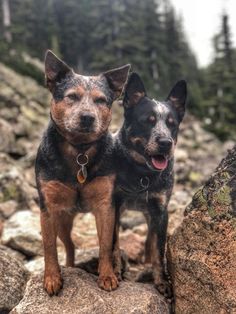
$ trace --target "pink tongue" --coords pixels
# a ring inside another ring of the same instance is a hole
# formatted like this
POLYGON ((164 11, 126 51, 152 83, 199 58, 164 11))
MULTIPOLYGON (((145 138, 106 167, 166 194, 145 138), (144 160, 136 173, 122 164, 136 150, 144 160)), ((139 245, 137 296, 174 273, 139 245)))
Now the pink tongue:
POLYGON ((163 157, 158 157, 160 158, 152 158, 151 160, 154 167, 159 170, 164 170, 166 168, 168 163, 167 159, 163 157))

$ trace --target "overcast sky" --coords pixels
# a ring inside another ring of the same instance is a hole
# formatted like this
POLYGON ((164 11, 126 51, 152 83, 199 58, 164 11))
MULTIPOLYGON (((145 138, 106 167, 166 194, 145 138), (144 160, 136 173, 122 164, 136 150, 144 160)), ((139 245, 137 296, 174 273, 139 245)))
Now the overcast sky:
POLYGON ((236 0, 171 0, 175 8, 176 12, 182 16, 184 25, 185 32, 192 48, 196 55, 198 62, 199 66, 204 66, 208 64, 211 59, 213 54, 212 43, 211 38, 219 31, 221 24, 220 18, 224 9, 229 15, 229 22, 231 27, 231 31, 233 36, 233 43, 236 47, 236 0))

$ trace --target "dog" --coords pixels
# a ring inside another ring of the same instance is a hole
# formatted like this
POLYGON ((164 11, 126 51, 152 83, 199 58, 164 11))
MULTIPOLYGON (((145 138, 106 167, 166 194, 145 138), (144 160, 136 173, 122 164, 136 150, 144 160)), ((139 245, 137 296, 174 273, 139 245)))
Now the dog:
POLYGON ((118 237, 119 227, 119 219, 122 212, 126 209, 139 210, 143 212, 146 218, 148 226, 148 232, 145 247, 145 263, 152 263, 152 269, 154 282, 158 290, 163 294, 167 296, 171 296, 171 290, 166 275, 164 262, 168 217, 167 207, 172 191, 174 180, 174 174, 173 170, 174 160, 174 149, 176 145, 179 126, 184 116, 187 91, 186 81, 178 81, 171 91, 165 102, 161 102, 148 98, 143 82, 137 73, 132 73, 125 89, 123 104, 124 108, 124 124, 115 136, 115 141, 116 175, 114 201, 116 209, 116 234, 114 234, 114 255, 116 258, 116 272, 120 274, 120 262, 118 237))
POLYGON ((99 255, 99 271, 98 286, 108 291, 116 289, 118 285, 118 281, 114 273, 112 262, 112 237, 115 220, 115 212, 112 206, 112 199, 115 177, 111 163, 111 155, 112 139, 108 129, 111 118, 111 104, 121 93, 128 76, 130 65, 125 66, 108 71, 97 76, 84 76, 77 74, 65 63, 50 51, 47 51, 45 59, 45 68, 46 84, 52 95, 50 110, 50 121, 38 150, 35 168, 37 186, 39 195, 41 226, 44 250, 45 265, 44 280, 44 287, 49 295, 56 295, 62 287, 63 282, 58 261, 56 243, 57 235, 65 245, 66 255, 66 266, 74 267, 74 245, 71 238, 71 230, 75 213, 92 211, 95 215, 100 248, 99 255))

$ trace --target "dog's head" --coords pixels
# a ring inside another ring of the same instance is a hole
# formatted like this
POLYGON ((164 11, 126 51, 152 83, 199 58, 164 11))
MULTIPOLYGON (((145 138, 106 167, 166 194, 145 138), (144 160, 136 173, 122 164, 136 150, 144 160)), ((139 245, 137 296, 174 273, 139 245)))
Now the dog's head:
POLYGON ((163 171, 168 166, 168 162, 172 157, 177 140, 177 136, 180 122, 182 121, 185 111, 185 104, 187 92, 186 82, 182 80, 175 84, 165 102, 161 102, 147 97, 144 85, 138 74, 133 73, 130 78, 126 87, 124 99, 125 119, 123 129, 123 141, 124 141, 129 154, 140 164, 147 165, 152 171, 163 171))
POLYGON ((51 117, 62 135, 73 144, 86 143, 92 142, 97 140, 107 131, 111 118, 111 107, 113 100, 117 98, 121 93, 126 82, 130 66, 129 64, 122 67, 105 72, 97 76, 85 76, 77 74, 66 64, 50 51, 47 51, 45 59, 45 69, 46 83, 53 97, 51 103, 51 117))

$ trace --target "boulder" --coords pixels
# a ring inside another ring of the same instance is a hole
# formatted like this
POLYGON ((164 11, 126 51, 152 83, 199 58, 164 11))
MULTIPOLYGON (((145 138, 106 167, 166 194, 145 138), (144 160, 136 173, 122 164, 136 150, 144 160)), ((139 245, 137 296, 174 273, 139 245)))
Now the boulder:
POLYGON ((143 214, 144 213, 142 213, 138 211, 126 210, 124 214, 122 216, 120 222, 121 227, 125 230, 128 229, 132 229, 137 226, 146 222, 145 218, 143 214))
POLYGON ((62 270, 64 281, 64 285, 63 289, 58 296, 49 297, 43 288, 43 278, 42 274, 31 277, 27 284, 24 296, 20 303, 9 313, 14 314, 29 314, 34 313, 55 314, 60 313, 81 314, 102 313, 125 314, 135 313, 140 314, 165 314, 169 313, 168 305, 163 297, 157 292, 153 286, 143 284, 128 282, 121 282, 119 288, 112 292, 107 292, 100 289, 97 285, 96 281, 97 277, 82 270, 73 268, 63 268, 62 270))
POLYGON ((13 257, 19 261, 21 262, 25 262, 26 258, 25 255, 24 255, 18 251, 12 249, 6 246, 2 245, 0 245, 0 251, 3 252, 7 253, 9 256, 13 257))
POLYGON ((20 262, 15 258, 0 247, 0 313, 7 313, 14 307, 19 303, 23 296, 24 291, 25 287, 28 277, 28 273, 21 262, 20 262))
POLYGON ((5 222, 2 237, 2 243, 13 249, 17 250, 29 257, 43 254, 42 241, 40 230, 39 214, 32 212, 29 210, 25 210, 23 211, 19 211, 14 214, 10 219, 5 222))
POLYGON ((17 208, 30 208, 32 202, 36 197, 35 189, 31 186, 28 183, 25 179, 24 172, 20 165, 6 154, 4 153, 0 153, 0 203, 4 203, 9 201, 13 201, 17 203, 17 208))
POLYGON ((120 238, 119 243, 120 241, 120 247, 126 254, 129 260, 129 261, 137 263, 141 262, 142 258, 144 254, 144 249, 145 237, 139 235, 130 230, 126 230, 126 231, 120 234, 120 238))
POLYGON ((17 202, 13 200, 10 200, 3 203, 0 203, 0 216, 1 216, 6 219, 7 218, 8 218, 13 214, 14 214, 17 209, 17 202))
POLYGON ((216 170, 203 187, 194 196, 192 202, 187 208, 185 212, 186 216, 181 224, 170 238, 168 246, 168 255, 169 267, 172 279, 175 298, 176 310, 176 314, 183 314, 196 313, 201 314, 210 313, 236 313, 236 147, 234 147, 222 161, 216 170))
POLYGON ((11 153, 15 146, 15 137, 13 128, 8 122, 3 119, 0 118, 0 135, 1 133, 0 142, 0 151, 2 152, 11 153))
POLYGON ((48 120, 49 100, 49 94, 46 88, 38 84, 31 78, 20 75, 8 67, 0 63, 0 126, 1 134, 7 135, 0 140, 0 150, 11 154, 12 157, 16 159, 26 155, 32 151, 31 146, 35 153, 42 130, 45 126, 48 120), (29 144, 25 143, 23 139, 27 139, 29 144))

